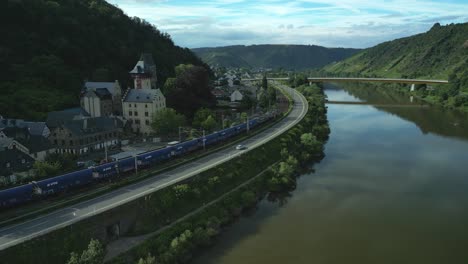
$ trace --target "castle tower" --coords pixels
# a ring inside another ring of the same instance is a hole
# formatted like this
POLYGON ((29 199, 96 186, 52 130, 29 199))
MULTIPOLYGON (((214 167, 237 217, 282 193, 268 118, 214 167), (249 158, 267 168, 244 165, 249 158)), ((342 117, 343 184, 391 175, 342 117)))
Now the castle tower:
POLYGON ((150 53, 143 53, 134 68, 129 72, 134 80, 134 85, 135 89, 156 89, 157 81, 156 66, 150 53))

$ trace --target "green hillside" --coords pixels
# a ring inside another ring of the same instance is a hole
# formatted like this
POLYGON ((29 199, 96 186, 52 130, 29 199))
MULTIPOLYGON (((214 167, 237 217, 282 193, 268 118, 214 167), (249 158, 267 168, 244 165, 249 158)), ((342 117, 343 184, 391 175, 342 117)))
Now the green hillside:
POLYGON ((119 9, 103 0, 8 0, 0 2, 0 89, 2 93, 0 100, 0 114, 6 117, 30 119, 43 119, 47 112, 77 105, 79 104, 79 92, 85 79, 97 81, 110 81, 119 80, 124 88, 131 84, 128 72, 134 65, 142 52, 151 52, 157 65, 159 83, 163 84, 166 78, 173 75, 174 67, 182 62, 203 66, 203 62, 188 49, 175 46, 169 35, 161 32, 148 23, 138 18, 130 18, 119 9))
POLYGON ((332 48, 328 48, 311 45, 254 45, 250 46, 233 46, 210 48, 201 48, 193 49, 194 52, 207 63, 214 66, 233 67, 260 68, 260 67, 277 69, 279 68, 300 70, 321 67, 332 62, 345 59, 359 51, 358 49, 332 48))
POLYGON ((383 43, 371 48, 362 51, 346 60, 328 65, 321 72, 333 76, 358 76, 381 77, 424 78, 435 79, 449 79, 451 85, 444 85, 436 86, 434 92, 426 89, 421 89, 415 92, 428 101, 448 106, 463 107, 468 108, 468 23, 442 26, 436 23, 428 32, 383 43))

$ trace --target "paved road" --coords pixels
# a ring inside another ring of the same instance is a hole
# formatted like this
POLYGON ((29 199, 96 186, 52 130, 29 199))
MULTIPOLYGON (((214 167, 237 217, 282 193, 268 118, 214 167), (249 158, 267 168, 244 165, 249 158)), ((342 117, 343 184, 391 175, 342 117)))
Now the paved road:
POLYGON ((306 114, 308 105, 306 99, 299 93, 289 88, 283 87, 294 97, 294 103, 293 108, 289 115, 278 123, 263 132, 241 142, 249 148, 245 150, 236 150, 233 148, 224 149, 166 172, 144 180, 140 182, 124 187, 106 194, 78 204, 58 210, 49 214, 21 223, 0 229, 0 250, 2 250, 60 228, 67 226, 84 219, 111 209, 149 194, 157 190, 173 184, 198 174, 229 160, 257 147, 278 136, 299 122, 306 114))

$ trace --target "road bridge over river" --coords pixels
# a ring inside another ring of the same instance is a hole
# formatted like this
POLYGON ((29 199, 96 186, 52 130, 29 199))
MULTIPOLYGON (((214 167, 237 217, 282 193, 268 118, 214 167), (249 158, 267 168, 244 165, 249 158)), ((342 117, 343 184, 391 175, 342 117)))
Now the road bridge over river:
MULTIPOLYGON (((450 83, 446 80, 419 79, 415 79, 393 78, 375 78, 341 77, 311 77, 307 78, 310 83, 319 82, 368 82, 391 83, 415 84, 447 84, 450 83)), ((266 78, 269 80, 289 80, 289 77, 283 77, 281 78, 266 78)), ((242 81, 257 81, 263 78, 252 78, 250 79, 242 79, 242 81)))

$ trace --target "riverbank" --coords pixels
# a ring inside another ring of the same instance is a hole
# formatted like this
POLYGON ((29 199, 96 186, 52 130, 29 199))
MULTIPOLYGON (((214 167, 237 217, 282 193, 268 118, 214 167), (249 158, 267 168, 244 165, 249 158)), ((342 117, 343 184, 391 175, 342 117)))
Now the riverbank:
MULTIPOLYGON (((468 242, 468 231, 465 227, 468 220, 468 181, 465 164, 468 153, 468 126, 462 132, 462 122, 467 118, 452 116, 448 112, 438 108, 383 108, 366 105, 327 105, 327 114, 331 129, 330 137, 325 146, 325 158, 312 166, 313 172, 307 172, 298 176, 295 190, 278 200, 265 199, 258 203, 254 212, 243 217, 218 237, 214 245, 193 260, 192 264, 285 263, 303 264, 316 263, 383 264, 400 263, 463 263, 468 256, 465 246, 468 242), (436 134, 448 119, 458 123, 458 137, 436 134)), ((329 100, 359 101, 368 99, 385 104, 403 104, 410 99, 405 96, 380 96, 354 97, 339 85, 325 90, 329 100)))
MULTIPOLYGON (((217 167, 213 174, 208 177, 203 177, 209 182, 225 180, 228 178, 234 178, 244 183, 240 188, 218 198, 215 203, 194 215, 190 215, 187 219, 179 222, 153 236, 146 241, 115 259, 111 259, 111 263, 132 263, 141 258, 145 258, 149 254, 156 257, 158 263, 166 263, 185 262, 202 249, 212 244, 220 232, 237 218, 244 211, 255 206, 256 203, 267 195, 273 196, 296 188, 295 178, 306 163, 313 159, 319 159, 322 155, 323 145, 327 138, 329 131, 326 116, 325 100, 321 88, 315 87, 303 87, 299 89, 306 95, 309 101, 309 111, 304 119, 296 126, 280 137, 268 143, 261 148, 257 149, 236 161, 237 166, 230 169, 217 167), (252 181, 246 185, 245 181, 252 181), (264 170, 259 173, 258 169, 264 170), (226 175, 227 170, 231 172, 226 175)), ((191 190, 199 188, 191 185, 182 188, 191 190)), ((211 193, 218 188, 204 190, 211 193)), ((147 223, 147 228, 154 225, 154 223, 147 223)), ((183 187, 174 186, 177 191, 183 187)), ((208 184, 202 183, 203 187, 208 184)))

